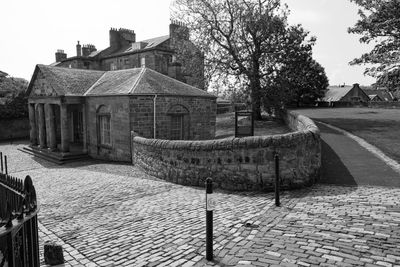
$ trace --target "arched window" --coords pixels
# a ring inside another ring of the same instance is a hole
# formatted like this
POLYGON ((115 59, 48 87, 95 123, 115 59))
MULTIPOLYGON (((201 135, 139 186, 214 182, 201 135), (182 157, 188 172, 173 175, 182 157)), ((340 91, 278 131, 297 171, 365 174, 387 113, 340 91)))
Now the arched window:
POLYGON ((101 145, 107 146, 111 146, 111 113, 109 109, 109 108, 104 105, 101 105, 97 110, 97 119, 98 139, 98 144, 101 145))
POLYGON ((189 116, 189 112, 187 108, 181 105, 175 105, 171 107, 170 108, 167 113, 170 118, 170 139, 173 140, 180 140, 189 139, 189 125, 190 121, 189 116))

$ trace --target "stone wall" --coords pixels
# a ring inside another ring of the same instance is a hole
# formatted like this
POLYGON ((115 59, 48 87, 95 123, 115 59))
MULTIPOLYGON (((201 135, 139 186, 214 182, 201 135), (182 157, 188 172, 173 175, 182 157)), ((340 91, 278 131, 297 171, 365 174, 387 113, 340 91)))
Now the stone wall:
MULTIPOLYGON (((170 139, 171 121, 171 113, 176 106, 179 106, 188 111, 185 115, 184 124, 185 133, 184 139, 191 140, 198 140, 211 139, 215 137, 216 102, 215 98, 208 98, 181 96, 164 96, 158 95, 156 101, 156 137, 160 139, 170 139)), ((131 130, 136 132, 139 135, 146 138, 153 138, 154 126, 154 96, 131 96, 129 104, 130 106, 130 116, 131 130)))
POLYGON ((155 139, 147 139, 132 133, 132 160, 134 164, 140 167, 150 174, 169 181, 185 185, 204 186, 205 178, 212 176, 216 187, 231 190, 257 190, 268 191, 274 188, 274 152, 278 153, 280 157, 280 164, 281 186, 285 189, 290 189, 312 184, 319 178, 321 161, 321 151, 319 130, 311 120, 306 117, 291 112, 283 114, 284 119, 294 132, 282 135, 246 137, 242 138, 229 138, 217 140, 197 141, 174 141, 155 139))
POLYGON ((29 119, 27 118, 21 118, 19 119, 15 119, 7 120, 1 119, 0 122, 0 140, 25 139, 24 138, 28 139, 29 137, 29 132, 30 128, 29 123, 29 119))
POLYGON ((86 118, 88 133, 87 139, 88 149, 88 153, 91 157, 119 161, 130 161, 131 156, 130 149, 130 131, 129 124, 130 126, 129 109, 129 96, 105 96, 103 97, 87 97, 86 100, 87 118, 86 118), (97 111, 101 108, 110 114, 111 130, 111 147, 109 147, 99 144, 98 138, 98 130, 97 111))

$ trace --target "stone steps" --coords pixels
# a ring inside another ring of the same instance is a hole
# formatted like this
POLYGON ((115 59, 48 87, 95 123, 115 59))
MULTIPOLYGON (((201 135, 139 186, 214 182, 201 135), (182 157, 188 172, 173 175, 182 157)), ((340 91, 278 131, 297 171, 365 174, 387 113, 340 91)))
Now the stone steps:
POLYGON ((28 146, 26 146, 21 149, 21 148, 17 149, 25 153, 38 157, 57 164, 61 165, 66 163, 79 161, 91 158, 85 153, 81 152, 65 153, 55 152, 51 152, 32 147, 28 146))

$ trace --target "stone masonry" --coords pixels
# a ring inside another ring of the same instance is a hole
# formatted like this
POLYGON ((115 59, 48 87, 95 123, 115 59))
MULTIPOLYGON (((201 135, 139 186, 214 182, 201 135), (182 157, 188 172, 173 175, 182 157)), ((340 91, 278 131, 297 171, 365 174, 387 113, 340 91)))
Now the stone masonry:
POLYGON ((321 152, 319 130, 311 120, 303 116, 293 113, 283 115, 288 124, 295 132, 282 135, 247 137, 243 138, 228 138, 219 140, 197 141, 174 141, 155 139, 148 139, 132 135, 132 160, 134 164, 144 169, 147 173, 166 180, 185 185, 203 185, 205 178, 210 176, 214 178, 214 182, 217 187, 230 190, 271 190, 274 185, 275 170, 274 155, 276 151, 280 158, 280 167, 281 187, 286 188, 294 188, 312 184, 318 178, 321 164, 321 152))
POLYGON ((189 140, 198 140, 213 139, 215 135, 216 99, 207 98, 182 96, 164 96, 160 95, 155 100, 154 96, 134 96, 130 97, 130 104, 131 130, 137 134, 145 138, 153 138, 154 130, 154 101, 156 101, 156 138, 163 139, 170 139, 170 123, 171 117, 175 114, 184 114, 184 139, 189 140), (177 107, 181 110, 176 110, 177 107))

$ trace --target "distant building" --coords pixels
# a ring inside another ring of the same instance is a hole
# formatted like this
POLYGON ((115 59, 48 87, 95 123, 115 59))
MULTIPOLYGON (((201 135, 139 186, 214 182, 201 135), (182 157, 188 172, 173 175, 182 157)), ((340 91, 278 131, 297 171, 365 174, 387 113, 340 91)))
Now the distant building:
POLYGON ((68 57, 64 50, 58 50, 55 54, 56 61, 52 66, 82 69, 110 71, 115 70, 144 67, 149 68, 198 88, 204 89, 204 62, 202 53, 189 39, 189 29, 181 23, 173 21, 169 26, 169 35, 154 38, 140 41, 136 41, 136 35, 133 30, 125 29, 117 29, 111 28, 109 32, 109 47, 102 50, 97 50, 93 44, 81 45, 79 41, 76 46, 76 56, 68 57))
POLYGON ((2 71, 0 71, 0 78, 3 78, 8 76, 8 74, 2 71))
POLYGON ((31 148, 34 153, 44 153, 66 157, 77 155, 87 154, 92 157, 122 161, 131 161, 131 131, 146 138, 191 140, 210 139, 215 138, 216 108, 216 97, 202 90, 179 81, 148 68, 134 68, 110 71, 90 70, 37 65, 28 88, 29 100, 29 111, 31 148))
POLYGON ((370 101, 386 101, 390 102, 395 100, 395 95, 394 97, 393 93, 386 89, 380 89, 364 88, 363 86, 362 90, 370 97, 370 101))
POLYGON ((326 105, 333 106, 337 103, 341 102, 341 104, 367 103, 370 99, 368 95, 360 88, 359 84, 356 83, 352 86, 348 86, 344 85, 340 86, 328 86, 328 90, 326 92, 324 97, 319 101, 319 105, 326 105))

